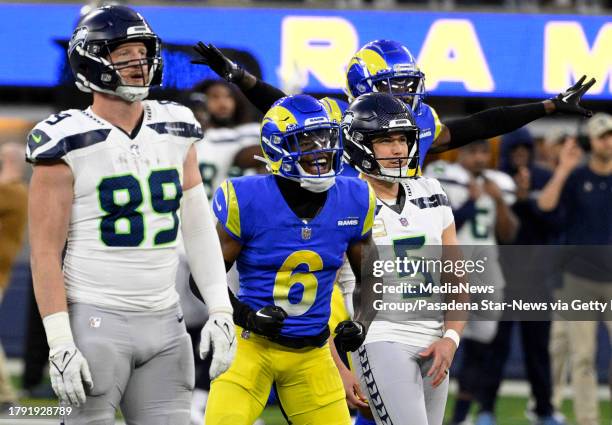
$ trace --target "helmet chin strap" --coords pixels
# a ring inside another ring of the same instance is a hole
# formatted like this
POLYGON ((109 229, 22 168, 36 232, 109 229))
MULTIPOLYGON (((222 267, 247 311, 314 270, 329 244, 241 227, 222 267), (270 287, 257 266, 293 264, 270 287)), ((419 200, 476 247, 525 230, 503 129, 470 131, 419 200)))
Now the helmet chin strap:
POLYGON ((81 91, 88 92, 95 91, 119 97, 129 102, 134 102, 143 100, 147 98, 149 93, 149 87, 120 86, 115 90, 103 89, 96 85, 89 82, 79 81, 77 79, 76 84, 81 91))
POLYGON ((400 182, 408 178, 408 172, 409 170, 408 165, 403 166, 399 168, 389 168, 383 167, 379 162, 379 168, 380 174, 375 175, 371 174, 370 176, 379 180, 390 182, 400 182), (397 174, 397 176, 393 176, 393 174, 397 174))
POLYGON ((147 98, 149 93, 149 87, 119 86, 115 91, 116 95, 129 102, 141 101, 147 98))
POLYGON ((330 170, 328 173, 322 174, 318 177, 305 177, 310 175, 303 169, 299 163, 296 165, 301 175, 306 176, 300 178, 290 177, 290 179, 294 180, 300 183, 301 187, 311 192, 318 193, 324 192, 330 189, 335 183, 335 174, 333 170, 330 170))

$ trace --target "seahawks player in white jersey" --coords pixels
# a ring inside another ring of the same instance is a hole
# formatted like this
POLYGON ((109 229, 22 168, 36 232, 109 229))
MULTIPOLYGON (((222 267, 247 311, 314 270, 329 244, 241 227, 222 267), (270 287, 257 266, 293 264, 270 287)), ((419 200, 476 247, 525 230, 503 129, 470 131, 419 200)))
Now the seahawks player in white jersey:
MULTIPOLYGON (((375 189, 378 206, 373 228, 373 237, 380 250, 386 248, 391 260, 406 257, 447 258, 457 243, 452 212, 446 196, 439 183, 434 179, 419 176, 418 131, 411 111, 403 102, 386 93, 370 93, 359 97, 350 105, 343 119, 346 158, 375 189)), ((353 356, 353 363, 377 424, 442 425, 448 389, 448 371, 459 342, 464 323, 459 320, 451 320, 439 311, 420 321, 418 315, 408 319, 407 315, 380 310, 371 324, 363 345, 353 356)), ((339 279, 342 286, 351 288, 354 277, 344 265, 339 279)), ((405 294, 383 294, 383 302, 403 304, 405 294)), ((385 287, 407 280, 392 281, 385 275, 385 287)))
POLYGON ((197 165, 194 143, 202 137, 200 126, 187 108, 170 102, 145 101, 150 86, 161 84, 161 42, 141 15, 124 6, 108 6, 91 11, 80 20, 69 44, 68 55, 79 89, 93 93, 93 105, 87 109, 63 111, 38 124, 28 136, 27 159, 35 165, 30 190, 30 236, 34 289, 50 347, 50 374, 54 389, 62 404, 75 407, 64 419, 65 424, 114 424, 115 410, 120 406, 127 424, 188 424, 193 375, 193 357, 174 286, 177 263, 176 238, 180 227, 193 274, 209 308, 211 318, 202 331, 201 355, 215 347, 210 373, 213 378, 230 367, 236 344, 223 260, 197 165), (62 249, 67 246, 62 270, 62 249))

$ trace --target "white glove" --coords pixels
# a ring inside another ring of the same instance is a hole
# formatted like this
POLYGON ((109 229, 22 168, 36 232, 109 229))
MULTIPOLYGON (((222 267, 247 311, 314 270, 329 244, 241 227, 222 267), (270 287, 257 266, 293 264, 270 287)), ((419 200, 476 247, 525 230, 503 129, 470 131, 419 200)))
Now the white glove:
POLYGON ((50 370, 50 376, 53 389, 62 404, 69 404, 74 406, 78 406, 85 403, 86 399, 85 389, 83 383, 87 385, 89 392, 93 387, 93 382, 87 361, 73 343, 69 343, 52 349, 49 354, 50 370))
POLYGON ((211 380, 215 378, 227 370, 230 366, 235 356, 237 345, 233 320, 232 315, 228 313, 221 312, 211 314, 207 322, 201 332, 201 339, 199 349, 201 359, 205 359, 212 346, 213 354, 211 365, 209 373, 211 380))

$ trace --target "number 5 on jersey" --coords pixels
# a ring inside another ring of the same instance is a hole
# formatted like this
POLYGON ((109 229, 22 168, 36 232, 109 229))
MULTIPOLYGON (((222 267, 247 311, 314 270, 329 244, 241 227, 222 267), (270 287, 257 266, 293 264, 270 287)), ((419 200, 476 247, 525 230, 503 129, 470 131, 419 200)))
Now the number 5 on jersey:
MULTIPOLYGON (((144 216, 140 209, 143 203, 143 193, 141 183, 133 174, 103 178, 98 186, 100 209, 106 213, 102 218, 100 224, 101 241, 107 246, 120 247, 133 247, 140 246, 146 238, 146 228, 144 216)), ((176 240, 179 224, 177 213, 182 195, 182 189, 177 169, 154 170, 147 180, 152 210, 159 214, 170 214, 173 222, 172 227, 158 231, 155 235, 153 242, 155 246, 171 243, 176 240)))

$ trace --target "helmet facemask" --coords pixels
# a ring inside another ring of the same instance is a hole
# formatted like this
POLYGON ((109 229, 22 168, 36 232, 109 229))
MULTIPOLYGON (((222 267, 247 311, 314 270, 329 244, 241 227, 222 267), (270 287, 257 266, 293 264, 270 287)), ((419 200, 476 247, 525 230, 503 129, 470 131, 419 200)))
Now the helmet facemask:
POLYGON ((419 111, 419 107, 423 100, 425 91, 424 86, 424 76, 401 76, 383 75, 369 78, 375 92, 388 93, 401 100, 411 108, 415 114, 419 111))
POLYGON ((282 133, 275 133, 267 140, 262 140, 266 145, 280 155, 280 165, 276 174, 292 180, 300 182, 302 187, 314 192, 322 192, 329 189, 335 182, 335 176, 342 171, 342 142, 340 136, 339 125, 333 122, 298 128, 282 133))
POLYGON ((355 132, 350 136, 347 135, 347 145, 351 143, 353 148, 357 147, 359 149, 351 149, 351 155, 350 162, 360 171, 367 175, 377 179, 389 182, 398 182, 408 178, 414 178, 419 176, 420 172, 420 161, 418 145, 419 132, 415 126, 392 129, 364 134, 360 132, 355 132), (378 156, 375 154, 374 141, 382 137, 388 137, 392 134, 399 134, 406 136, 406 142, 408 147, 406 156, 378 156))
POLYGON ((150 87, 161 83, 162 60, 161 55, 161 42, 158 37, 153 34, 147 35, 138 34, 133 37, 129 36, 118 41, 105 42, 92 42, 85 45, 74 45, 74 52, 87 60, 88 66, 94 68, 99 78, 98 84, 85 69, 76 75, 76 83, 79 89, 86 92, 95 91, 118 96, 129 102, 144 100, 148 96, 150 87), (142 42, 146 49, 146 58, 114 62, 111 57, 111 53, 125 44, 142 42), (128 83, 120 73, 127 68, 134 68, 135 72, 143 78, 141 83, 128 83))

